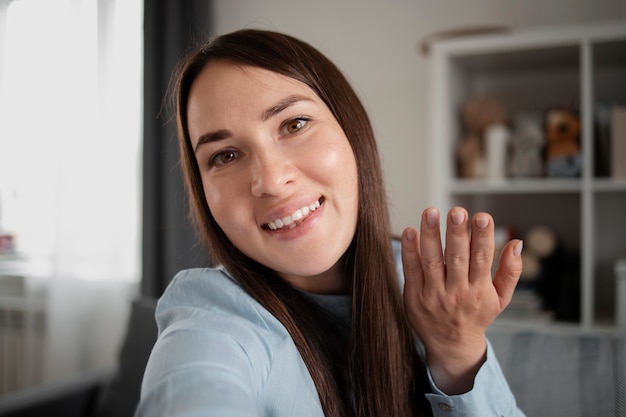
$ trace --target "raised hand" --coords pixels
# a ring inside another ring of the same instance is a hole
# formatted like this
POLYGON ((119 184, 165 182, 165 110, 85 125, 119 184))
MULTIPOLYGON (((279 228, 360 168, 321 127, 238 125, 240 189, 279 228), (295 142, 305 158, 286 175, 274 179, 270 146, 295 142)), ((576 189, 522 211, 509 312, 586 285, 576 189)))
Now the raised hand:
POLYGON ((404 301, 409 321, 426 348, 426 360, 435 382, 440 389, 450 395, 463 393, 471 389, 474 377, 485 359, 486 347, 485 330, 509 303, 522 271, 521 251, 523 241, 511 240, 502 251, 500 261, 493 278, 491 274, 495 247, 493 218, 487 213, 476 213, 471 220, 471 228, 467 210, 457 206, 448 213, 447 219, 445 252, 442 248, 439 211, 431 207, 422 213, 420 232, 412 228, 405 229, 402 238, 402 259, 405 278, 404 301))

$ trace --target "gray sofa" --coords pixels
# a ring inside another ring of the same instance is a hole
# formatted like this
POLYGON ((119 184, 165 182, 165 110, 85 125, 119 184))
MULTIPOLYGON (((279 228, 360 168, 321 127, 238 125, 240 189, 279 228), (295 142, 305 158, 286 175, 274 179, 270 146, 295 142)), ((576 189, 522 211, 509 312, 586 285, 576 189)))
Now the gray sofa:
MULTIPOLYGON (((582 332, 578 330, 549 331, 544 328, 530 329, 494 324, 487 332, 504 372, 521 408, 530 417, 626 417, 626 335, 613 332, 582 332)), ((25 417, 50 415, 64 417, 131 417, 139 397, 139 389, 145 365, 157 333, 154 317, 155 299, 141 298, 133 303, 126 337, 120 350, 118 371, 112 372, 94 373, 50 387, 45 387, 23 392, 13 397, 0 400, 0 416, 25 417)))
POLYGON ((154 320, 155 298, 143 297, 133 302, 124 340, 119 353, 118 369, 114 371, 103 371, 84 374, 79 377, 48 386, 38 387, 20 392, 12 396, 0 399, 0 417, 37 417, 44 416, 73 417, 131 417, 138 401, 141 381, 147 360, 157 335, 157 328, 154 320))
POLYGON ((612 331, 583 331, 576 328, 548 329, 540 326, 533 330, 495 324, 488 331, 488 336, 493 346, 507 380, 516 397, 519 406, 530 417, 626 417, 626 334, 612 331))

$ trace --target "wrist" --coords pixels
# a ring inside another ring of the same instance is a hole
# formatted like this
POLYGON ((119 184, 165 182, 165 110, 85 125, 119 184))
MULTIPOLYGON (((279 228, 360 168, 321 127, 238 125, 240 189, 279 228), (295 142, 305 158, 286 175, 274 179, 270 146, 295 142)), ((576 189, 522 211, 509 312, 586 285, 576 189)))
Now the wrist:
POLYGON ((456 395, 466 393, 472 389, 475 377, 486 359, 487 347, 486 340, 483 336, 480 340, 468 341, 467 343, 445 344, 438 347, 434 346, 430 347, 426 345, 426 358, 427 364, 434 382, 439 389, 448 395, 456 395))

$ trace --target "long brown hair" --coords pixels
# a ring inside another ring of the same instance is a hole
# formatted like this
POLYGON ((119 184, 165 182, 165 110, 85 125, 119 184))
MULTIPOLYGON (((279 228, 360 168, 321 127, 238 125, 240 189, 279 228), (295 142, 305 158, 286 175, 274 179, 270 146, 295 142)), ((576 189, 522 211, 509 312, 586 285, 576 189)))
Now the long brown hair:
POLYGON ((181 162, 190 201, 191 214, 210 255, 228 269, 246 291, 272 313, 288 330, 315 383, 325 415, 329 417, 349 416, 412 416, 430 414, 430 408, 423 394, 426 386, 424 365, 416 354, 411 331, 406 321, 390 241, 389 217, 378 151, 369 119, 358 97, 338 68, 320 52, 308 44, 287 35, 269 31, 247 29, 221 36, 193 51, 181 62, 173 80, 172 90, 177 122, 181 162), (348 360, 350 386, 345 389, 335 346, 328 342, 326 323, 314 306, 270 270, 241 253, 228 239, 215 221, 207 204, 187 125, 187 104, 192 84, 203 68, 213 60, 227 60, 236 64, 263 68, 297 80, 309 86, 326 104, 346 134, 355 155, 359 182, 359 211, 355 236, 344 258, 346 274, 352 287, 352 337, 348 360))

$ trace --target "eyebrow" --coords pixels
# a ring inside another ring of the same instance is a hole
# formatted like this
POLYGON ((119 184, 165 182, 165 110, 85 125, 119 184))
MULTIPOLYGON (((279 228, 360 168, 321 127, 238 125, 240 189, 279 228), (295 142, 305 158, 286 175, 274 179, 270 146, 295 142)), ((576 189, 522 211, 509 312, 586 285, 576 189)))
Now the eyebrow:
MULTIPOLYGON (((301 101, 312 101, 312 99, 299 95, 291 95, 280 100, 266 110, 261 115, 261 120, 266 121, 290 107, 301 101)), ((223 140, 231 137, 234 135, 230 130, 222 129, 206 133, 200 136, 194 149, 194 153, 198 151, 199 147, 204 144, 223 140)))
POLYGON ((266 121, 276 115, 293 105, 299 102, 304 101, 313 101, 309 98, 304 96, 298 95, 291 95, 282 99, 262 113, 261 121, 266 121))
POLYGON ((230 130, 221 129, 213 132, 206 133, 200 136, 196 145, 194 149, 194 153, 196 153, 201 145, 226 139, 233 136, 230 130))

